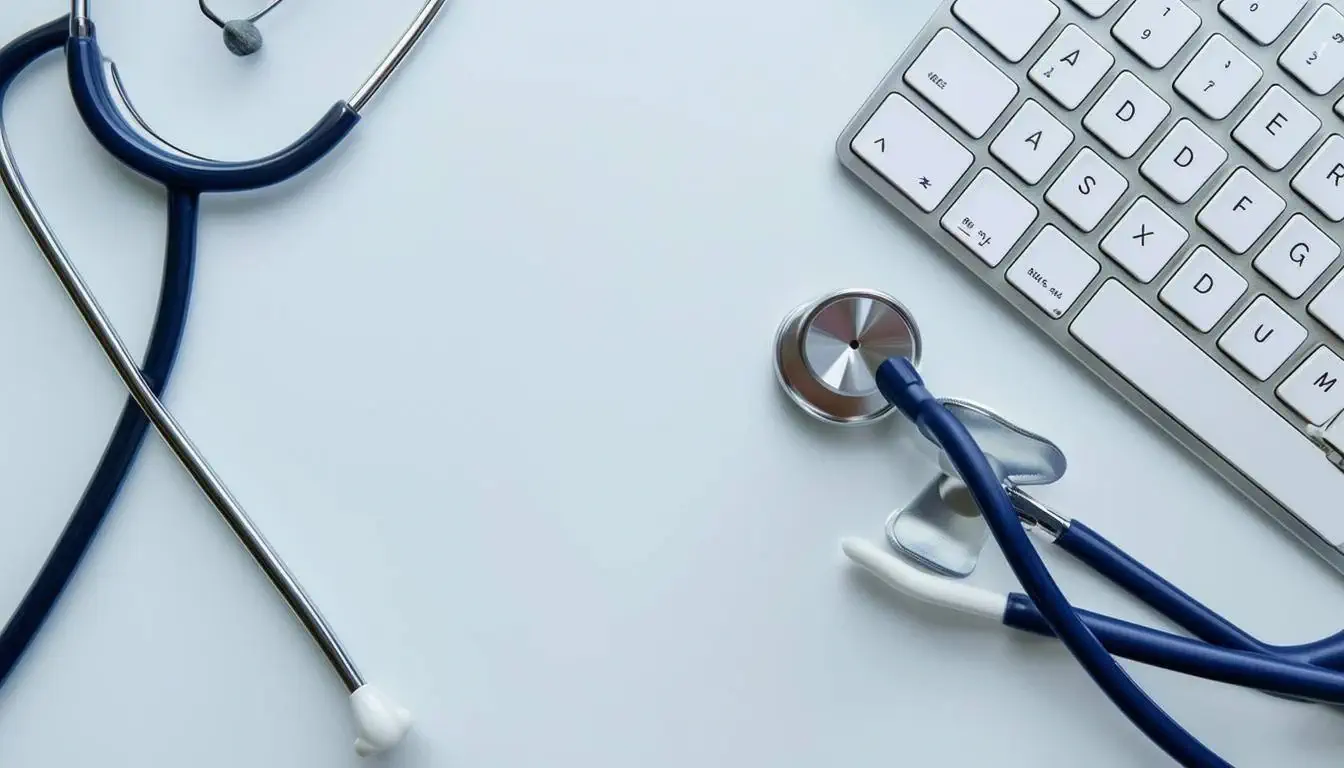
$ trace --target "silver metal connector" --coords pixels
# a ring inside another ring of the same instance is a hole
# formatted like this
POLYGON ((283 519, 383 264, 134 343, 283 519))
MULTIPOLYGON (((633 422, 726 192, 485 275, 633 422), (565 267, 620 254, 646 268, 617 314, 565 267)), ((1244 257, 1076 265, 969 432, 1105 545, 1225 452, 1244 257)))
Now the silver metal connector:
POLYGON ((1070 527, 1071 521, 1037 500, 1015 485, 1006 485, 1005 489, 1020 519, 1028 530, 1038 531, 1048 536, 1052 541, 1057 539, 1070 527))
POLYGON ((72 0, 70 19, 70 25, 71 35, 75 37, 88 37, 91 33, 91 27, 89 17, 89 0, 72 0))

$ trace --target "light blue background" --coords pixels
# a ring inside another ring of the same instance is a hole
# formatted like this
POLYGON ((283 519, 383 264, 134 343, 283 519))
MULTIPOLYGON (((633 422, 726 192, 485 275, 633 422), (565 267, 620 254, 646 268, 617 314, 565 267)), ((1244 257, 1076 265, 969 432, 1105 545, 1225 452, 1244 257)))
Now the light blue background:
MULTIPOLYGON (((1302 641, 1340 628, 1342 582, 1046 343, 838 168, 832 142, 934 7, 933 0, 455 0, 398 80, 372 104, 353 141, 301 181, 258 194, 205 202, 198 290, 168 403, 316 598, 366 673, 417 712, 418 727, 401 752, 377 764, 402 768, 974 765, 1098 767, 1165 764, 1056 647, 896 600, 846 564, 837 547, 841 535, 879 536, 883 518, 926 479, 905 428, 839 432, 799 418, 778 393, 769 369, 771 335, 784 312, 827 289, 864 285, 892 291, 916 312, 927 338, 924 372, 939 392, 989 402, 1063 444, 1072 462, 1064 481, 1041 492, 1268 641, 1302 641)), ((325 767, 357 766, 342 688, 224 526, 158 440, 152 438, 76 584, 0 698, 0 766, 325 767)), ((282 146, 356 86, 413 15, 420 0, 289 2, 265 20, 265 55, 237 61, 188 0, 95 3, 101 36, 145 117, 194 151, 244 158, 282 146)), ((120 386, 12 213, 0 214, 0 607, 16 604, 84 485, 123 402, 120 386)), ((162 262, 162 194, 106 157, 78 124, 55 56, 24 77, 8 100, 11 138, 36 195, 129 343, 144 346, 162 262)), ((1344 752, 1344 721, 1328 710, 1134 667, 1146 689, 1239 765, 1334 766, 1344 752)), ((1135 619, 1152 617, 1051 551, 1071 599, 1135 619)), ((0 5, 0 37, 10 38, 64 11, 59 0, 0 5)), ((1003 590, 1016 584, 994 551, 974 579, 1003 590)), ((217 0, 225 16, 252 11, 249 0, 217 0)))

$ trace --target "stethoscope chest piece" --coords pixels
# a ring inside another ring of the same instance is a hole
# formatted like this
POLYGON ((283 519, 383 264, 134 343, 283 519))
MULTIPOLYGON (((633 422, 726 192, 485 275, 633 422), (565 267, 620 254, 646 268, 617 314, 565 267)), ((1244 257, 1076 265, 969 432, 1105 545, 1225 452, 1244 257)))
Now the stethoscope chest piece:
MULTIPOLYGON (((891 547, 927 568, 947 576, 962 578, 972 573, 989 538, 988 527, 965 486, 945 465, 910 504, 893 513, 886 523, 886 536, 891 547)), ((1068 466, 1061 449, 1049 439, 1021 427, 987 407, 964 400, 942 399, 943 405, 951 411, 986 453, 1005 487, 1047 485, 1061 478, 1068 466)), ((940 465, 947 464, 938 457, 940 465)))
POLYGON ((776 377, 786 394, 804 411, 824 421, 839 424, 866 424, 882 419, 894 410, 879 391, 873 373, 881 362, 892 357, 906 357, 917 365, 921 350, 920 334, 911 313, 891 296, 872 290, 841 290, 798 307, 785 318, 776 332, 774 365, 776 377))

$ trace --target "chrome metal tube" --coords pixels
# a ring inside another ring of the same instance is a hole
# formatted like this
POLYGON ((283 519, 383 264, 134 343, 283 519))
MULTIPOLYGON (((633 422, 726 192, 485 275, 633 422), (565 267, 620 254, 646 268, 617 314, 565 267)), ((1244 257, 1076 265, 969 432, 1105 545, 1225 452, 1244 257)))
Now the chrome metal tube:
POLYGON ((0 178, 29 232, 136 402, 278 591, 321 649, 351 694, 365 684, 364 680, 332 630, 299 583, 169 412, 155 395, 91 291, 69 259, 30 193, 17 166, 2 120, 0 120, 0 178))
POLYGON ((437 16, 447 0, 428 0, 410 26, 370 76, 347 103, 358 114, 393 74, 437 16))
POLYGON ((75 36, 85 36, 90 33, 89 8, 89 0, 72 0, 70 20, 71 30, 71 34, 75 36))
POLYGON ((1057 539, 1068 530, 1071 520, 1055 511, 1028 494, 1016 485, 1008 484, 1005 489, 1021 521, 1031 530, 1038 530, 1052 540, 1057 539))

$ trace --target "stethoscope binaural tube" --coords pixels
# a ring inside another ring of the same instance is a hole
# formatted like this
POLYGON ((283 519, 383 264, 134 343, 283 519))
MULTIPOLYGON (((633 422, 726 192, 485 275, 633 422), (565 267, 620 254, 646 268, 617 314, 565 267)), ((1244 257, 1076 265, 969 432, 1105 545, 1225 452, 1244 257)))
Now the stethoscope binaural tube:
POLYGON ((290 145, 266 157, 251 161, 223 163, 164 151, 140 136, 113 107, 114 99, 104 59, 90 25, 87 36, 73 37, 66 43, 68 77, 77 110, 95 139, 111 154, 130 168, 167 186, 198 192, 224 192, 253 190, 276 184, 298 175, 331 151, 357 124, 360 115, 343 102, 336 104, 306 133, 290 145))
POLYGON ((1098 686, 1127 717, 1159 747, 1186 768, 1227 768, 1231 766, 1181 727, 1140 689, 1087 627, 1065 597, 1026 536, 1016 512, 989 461, 960 422, 929 392, 909 359, 895 357, 880 364, 875 373, 876 383, 883 396, 921 429, 942 450, 974 498, 1012 570, 1054 635, 1060 639, 1098 686))
POLYGON ((292 144, 268 156, 254 160, 233 162, 211 160, 159 147, 136 130, 114 106, 117 100, 108 82, 107 60, 99 47, 87 0, 73 0, 66 54, 67 75, 78 112, 92 134, 107 151, 132 169, 169 187, 200 192, 222 192, 260 189, 293 177, 323 157, 341 141, 359 121, 361 111, 392 76, 446 4, 446 0, 427 0, 405 33, 349 99, 336 102, 310 130, 292 144))

